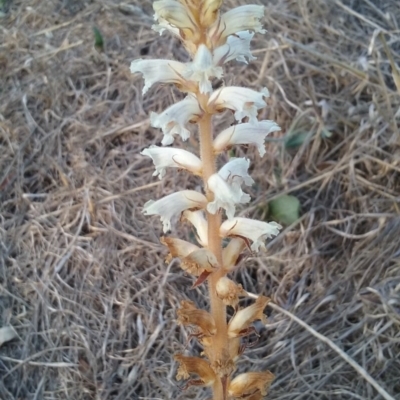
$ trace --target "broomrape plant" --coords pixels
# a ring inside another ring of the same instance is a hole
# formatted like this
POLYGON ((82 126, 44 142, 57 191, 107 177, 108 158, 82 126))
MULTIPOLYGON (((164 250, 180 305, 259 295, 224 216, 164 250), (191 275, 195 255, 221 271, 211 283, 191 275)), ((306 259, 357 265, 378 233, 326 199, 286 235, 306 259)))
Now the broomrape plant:
POLYGON ((183 388, 193 385, 212 387, 214 400, 238 399, 259 400, 265 396, 274 376, 271 372, 248 372, 234 376, 236 361, 245 349, 245 337, 255 332, 253 322, 257 320, 266 321, 263 312, 270 299, 262 295, 250 306, 243 308, 239 307, 239 297, 247 296, 245 290, 226 276, 235 268, 246 246, 256 253, 267 239, 278 234, 281 226, 274 222, 269 223, 235 216, 237 205, 249 203, 251 197, 242 190, 254 182, 248 173, 251 160, 244 158, 232 158, 217 171, 217 156, 236 145, 255 145, 261 157, 265 154, 264 141, 269 133, 281 130, 275 122, 267 120, 258 121, 258 110, 266 106, 267 89, 256 91, 245 87, 225 86, 213 91, 212 80, 223 76, 223 65, 233 59, 246 63, 254 59, 250 51, 250 41, 256 32, 264 33, 260 22, 264 14, 264 7, 257 5, 243 5, 223 14, 219 12, 223 0, 163 0, 153 2, 156 24, 152 27, 161 34, 166 31, 179 38, 192 58, 191 62, 185 63, 169 60, 134 60, 131 65, 131 73, 142 73, 145 82, 143 94, 155 83, 171 83, 187 95, 184 99, 169 107, 160 114, 151 113, 152 127, 160 128, 163 133, 162 146, 172 145, 178 135, 184 142, 191 135, 190 126, 198 124, 199 156, 180 148, 151 146, 140 153, 151 158, 155 166, 155 175, 162 179, 168 167, 183 169, 203 179, 204 193, 193 190, 178 191, 155 201, 151 200, 144 205, 143 214, 160 216, 164 233, 171 231, 171 221, 181 216, 181 221, 187 220, 195 228, 198 245, 170 236, 161 237, 161 241, 169 250, 166 262, 179 257, 183 271, 196 277, 194 287, 207 280, 210 300, 210 311, 198 309, 192 301, 183 300, 177 312, 178 323, 189 329, 190 339, 195 338, 204 349, 198 358, 177 353, 174 358, 179 364, 176 379, 186 381, 183 388), (232 110, 237 123, 214 136, 212 126, 212 116, 226 109, 232 110), (227 306, 234 309, 234 316, 227 321, 227 306), (222 239, 227 245, 223 248, 222 239))

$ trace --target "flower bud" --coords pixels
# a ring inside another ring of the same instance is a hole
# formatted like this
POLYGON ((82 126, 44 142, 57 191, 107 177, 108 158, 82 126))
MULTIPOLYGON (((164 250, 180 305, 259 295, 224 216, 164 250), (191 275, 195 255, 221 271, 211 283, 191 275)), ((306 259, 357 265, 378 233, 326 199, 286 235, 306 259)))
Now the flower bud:
POLYGON ((251 331, 250 326, 255 320, 260 320, 264 323, 266 323, 266 318, 263 312, 264 309, 270 300, 268 297, 263 296, 259 296, 254 304, 250 306, 240 310, 234 315, 230 322, 228 326, 228 336, 232 338, 242 336, 247 336, 251 331))
POLYGON ((250 395, 256 395, 258 392, 261 396, 265 396, 269 387, 274 379, 274 375, 269 371, 265 371, 263 372, 250 372, 241 374, 234 378, 229 384, 228 393, 235 398, 239 398, 246 397, 246 399, 252 398, 253 399, 258 399, 262 397, 247 397, 250 395))
POLYGON ((185 300, 181 302, 181 307, 177 310, 178 319, 178 323, 185 326, 191 325, 196 327, 197 331, 196 334, 199 334, 199 336, 213 336, 216 332, 216 328, 215 321, 211 314, 204 310, 197 309, 196 305, 191 301, 185 300))
POLYGON ((200 19, 201 25, 205 28, 206 28, 213 24, 216 20, 218 16, 220 7, 221 7, 223 0, 204 0, 201 9, 200 15, 200 19))
POLYGON ((235 308, 239 301, 239 296, 245 296, 246 294, 241 285, 236 285, 233 281, 226 277, 221 277, 218 281, 216 285, 216 290, 218 297, 222 300, 225 305, 229 305, 235 308))
POLYGON ((204 359, 196 357, 187 357, 180 354, 174 356, 174 359, 181 364, 180 365, 177 372, 176 378, 178 381, 184 379, 189 379, 191 374, 197 375, 200 379, 192 382, 194 383, 191 383, 200 386, 212 386, 215 381, 216 377, 215 373, 210 366, 204 359))
POLYGON ((238 264, 240 255, 244 249, 246 244, 245 241, 240 238, 232 238, 229 243, 223 250, 222 256, 223 260, 223 269, 230 271, 238 264))

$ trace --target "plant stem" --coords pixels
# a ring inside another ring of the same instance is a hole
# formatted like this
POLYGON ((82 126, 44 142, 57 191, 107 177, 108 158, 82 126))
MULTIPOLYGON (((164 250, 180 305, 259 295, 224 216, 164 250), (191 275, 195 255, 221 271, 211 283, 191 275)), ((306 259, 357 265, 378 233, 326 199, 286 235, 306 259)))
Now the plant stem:
MULTIPOLYGON (((222 301, 218 297, 216 291, 216 285, 218 281, 225 273, 222 267, 221 267, 208 278, 211 313, 216 323, 217 332, 213 337, 213 358, 210 362, 215 365, 223 364, 227 357, 229 358, 229 342, 227 334, 226 308, 222 301)), ((205 113, 199 123, 200 149, 200 154, 203 165, 203 179, 208 201, 213 201, 213 193, 207 190, 207 182, 209 177, 216 172, 216 162, 213 147, 212 114, 205 113)), ((208 230, 208 249, 213 252, 217 259, 220 266, 222 266, 222 242, 219 233, 221 222, 221 213, 211 214, 207 212, 208 230)), ((226 387, 230 379, 226 379, 224 383, 218 378, 213 387, 213 400, 226 400, 226 387)))

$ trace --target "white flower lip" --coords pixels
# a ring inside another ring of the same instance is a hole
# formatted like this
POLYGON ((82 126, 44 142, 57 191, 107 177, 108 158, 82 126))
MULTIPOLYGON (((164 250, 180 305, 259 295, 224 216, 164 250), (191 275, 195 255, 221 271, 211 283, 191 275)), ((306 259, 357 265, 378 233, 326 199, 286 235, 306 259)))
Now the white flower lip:
POLYGON ((156 176, 158 175, 161 180, 165 175, 167 167, 180 168, 186 169, 196 175, 201 174, 202 167, 202 163, 200 159, 192 153, 183 149, 167 147, 159 147, 154 145, 143 150, 141 154, 152 158, 154 164, 156 169, 152 176, 156 176))
POLYGON ((144 204, 143 213, 146 215, 159 215, 163 224, 163 229, 164 233, 168 232, 171 228, 171 220, 174 216, 179 215, 184 211, 190 209, 195 209, 204 208, 207 203, 206 197, 201 193, 191 190, 182 190, 184 191, 175 192, 156 201, 151 200, 144 204))
POLYGON ((217 21, 210 30, 209 34, 218 44, 224 43, 224 39, 228 36, 246 30, 262 33, 266 32, 262 27, 260 20, 264 17, 264 6, 254 5, 243 5, 230 10, 222 15, 219 21, 217 21))
POLYGON ((185 81, 183 75, 187 68, 185 64, 176 61, 168 60, 151 60, 137 59, 133 61, 132 60, 130 68, 131 73, 141 72, 145 81, 142 93, 145 94, 153 84, 157 82, 170 83, 185 85, 185 81))
POLYGON ((228 36, 227 41, 225 44, 215 49, 213 53, 213 59, 215 65, 221 65, 234 59, 241 62, 247 63, 252 60, 257 59, 252 54, 250 50, 250 43, 255 33, 247 31, 237 32, 236 34, 228 36), (248 61, 246 59, 247 56, 248 61))
POLYGON ((202 210, 194 211, 190 211, 188 210, 183 213, 183 217, 187 219, 196 229, 198 242, 204 247, 208 247, 208 224, 206 219, 202 210))
POLYGON ((242 203, 248 203, 250 200, 250 196, 241 190, 241 184, 244 183, 248 186, 252 185, 254 182, 252 178, 248 175, 247 171, 250 164, 249 160, 242 158, 235 158, 232 159, 220 169, 218 173, 211 175, 207 182, 208 187, 214 194, 214 201, 208 203, 207 207, 207 211, 213 214, 217 213, 220 208, 225 208, 228 219, 233 219, 235 212, 235 204, 242 203))
POLYGON ((188 96, 184 99, 176 103, 165 110, 161 114, 151 113, 150 120, 153 127, 162 129, 164 136, 162 143, 165 146, 173 143, 174 139, 173 135, 181 135, 182 140, 186 140, 190 137, 190 132, 186 127, 188 123, 198 118, 202 112, 197 100, 192 96, 188 96))
POLYGON ((220 228, 220 236, 222 237, 237 236, 249 239, 253 242, 250 248, 254 251, 258 251, 260 246, 265 248, 264 240, 267 238, 278 235, 282 226, 275 222, 269 222, 269 223, 252 219, 237 217, 223 222, 220 228))
POLYGON ((214 108, 218 111, 226 108, 235 111, 235 119, 240 122, 241 122, 243 118, 248 117, 250 123, 254 123, 258 122, 257 117, 257 111, 267 105, 264 98, 269 96, 269 91, 265 88, 260 92, 258 92, 248 88, 227 86, 229 87, 223 87, 215 91, 210 97, 208 104, 208 106, 214 108))
POLYGON ((188 64, 187 70, 184 76, 191 80, 198 82, 199 86, 200 93, 208 93, 212 91, 212 87, 210 79, 214 77, 221 78, 223 74, 222 68, 216 65, 213 60, 212 55, 208 48, 203 44, 199 46, 199 47, 194 59, 192 63, 188 64))
POLYGON ((249 123, 244 123, 232 126, 221 132, 214 140, 213 144, 215 153, 219 153, 232 146, 238 144, 251 144, 256 145, 261 157, 266 153, 264 142, 267 135, 273 132, 282 130, 274 121, 264 120, 253 124, 249 123))

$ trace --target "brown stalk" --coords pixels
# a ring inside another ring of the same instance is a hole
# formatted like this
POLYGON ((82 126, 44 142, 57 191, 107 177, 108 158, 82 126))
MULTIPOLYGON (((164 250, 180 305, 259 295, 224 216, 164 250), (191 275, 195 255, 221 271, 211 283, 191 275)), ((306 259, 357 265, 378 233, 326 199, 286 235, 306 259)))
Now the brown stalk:
MULTIPOLYGON (((209 289, 211 313, 216 323, 217 332, 213 338, 213 359, 210 360, 211 365, 218 364, 223 360, 225 355, 229 353, 226 316, 226 307, 217 295, 216 289, 216 285, 219 279, 225 275, 225 270, 221 267, 209 277, 209 289)), ((213 201, 213 194, 207 188, 207 182, 209 177, 216 172, 216 162, 213 147, 212 115, 206 112, 199 122, 200 156, 203 163, 203 179, 208 201, 213 201)), ((220 266, 222 265, 222 245, 219 230, 221 223, 221 215, 218 213, 214 215, 207 212, 208 230, 208 248, 213 252, 217 259, 220 266)), ((217 379, 213 387, 213 396, 214 400, 226 400, 226 388, 229 383, 229 378, 227 379, 217 379)))

